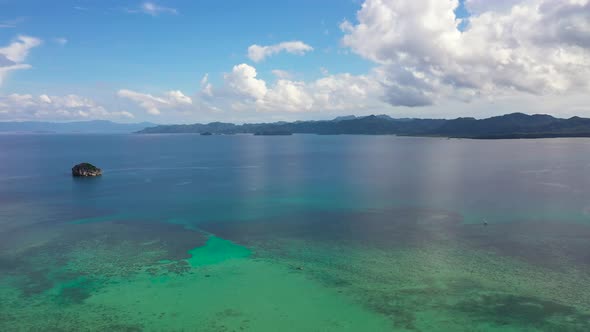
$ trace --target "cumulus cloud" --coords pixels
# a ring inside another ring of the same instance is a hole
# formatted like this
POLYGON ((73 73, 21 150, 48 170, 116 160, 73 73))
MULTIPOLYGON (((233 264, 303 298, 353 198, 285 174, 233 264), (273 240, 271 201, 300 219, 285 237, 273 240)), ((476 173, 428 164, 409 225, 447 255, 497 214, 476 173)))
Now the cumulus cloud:
POLYGON ((373 108, 381 108, 385 105, 382 105, 379 98, 383 93, 383 88, 377 76, 377 72, 373 71, 366 75, 353 75, 346 73, 332 75, 328 75, 311 83, 308 88, 312 93, 314 100, 314 108, 318 110, 354 111, 373 108))
POLYGON ((252 61, 257 62, 263 61, 266 58, 281 52, 285 52, 298 55, 302 55, 313 50, 313 48, 301 41, 289 41, 273 45, 265 46, 255 45, 257 44, 251 45, 248 49, 248 56, 252 61))
POLYGON ((329 75, 317 80, 309 82, 292 80, 288 78, 281 78, 283 72, 274 83, 270 84, 257 76, 256 68, 246 64, 240 64, 233 67, 233 71, 224 75, 224 91, 216 97, 220 98, 219 102, 228 101, 231 107, 236 110, 247 110, 287 112, 326 111, 366 109, 370 107, 383 106, 378 97, 382 92, 382 87, 376 78, 377 72, 367 75, 358 76, 349 74, 329 75))
POLYGON ((336 75, 330 75, 314 81, 308 82, 279 79, 271 86, 263 97, 256 99, 255 108, 259 111, 300 112, 345 111, 353 112, 383 106, 377 101, 382 92, 381 86, 374 77, 353 75, 345 73, 336 75))
POLYGON ((134 117, 132 113, 125 111, 116 111, 118 112, 107 111, 103 106, 99 105, 94 101, 88 98, 72 94, 63 96, 51 96, 44 94, 38 96, 34 96, 30 94, 12 94, 0 97, 0 119, 15 120, 69 120, 92 119, 122 119, 134 117))
POLYGON ((313 105, 313 98, 310 94, 304 82, 285 80, 287 79, 280 79, 268 90, 266 94, 256 100, 256 107, 258 110, 279 111, 287 111, 291 112, 304 111, 308 111, 312 109, 313 105))
MULTIPOLYGON (((374 67, 366 75, 334 74, 323 71, 323 78, 311 81, 294 80, 286 71, 272 70, 277 80, 268 82, 259 77, 255 67, 245 64, 238 64, 224 76, 223 89, 213 89, 206 76, 201 85, 201 91, 219 105, 226 105, 237 110, 247 110, 287 112, 310 111, 344 111, 354 112, 388 106, 421 107, 479 100, 492 100, 508 96, 561 96, 588 92, 590 72, 590 8, 587 0, 503 0, 497 1, 467 0, 465 4, 471 13, 467 29, 459 29, 462 20, 456 18, 454 10, 459 6, 459 0, 366 0, 357 14, 357 22, 343 22, 341 27, 345 34, 341 43, 353 52, 374 63, 374 67)), ((266 46, 252 45, 248 51, 249 58, 257 63, 280 51, 302 54, 313 49, 300 41, 266 46)))
POLYGON ((33 37, 21 35, 16 38, 13 42, 6 46, 0 48, 0 85, 2 84, 9 72, 17 70, 28 69, 32 67, 28 64, 23 63, 28 55, 31 49, 41 44, 41 40, 33 37))
POLYGON ((376 64, 377 75, 385 90, 383 99, 394 106, 424 106, 433 104, 442 98, 454 98, 467 101, 477 97, 519 93, 543 95, 572 93, 589 90, 590 64, 590 7, 588 0, 547 0, 497 1, 468 0, 466 5, 472 12, 467 29, 462 32, 457 28, 461 21, 455 18, 454 11, 459 4, 457 0, 414 0, 410 1, 388 0, 366 0, 358 13, 356 23, 345 22, 340 26, 345 33, 342 42, 354 52, 376 64))
MULTIPOLYGON (((208 74, 203 76, 194 99, 178 91, 150 94, 124 89, 118 91, 117 95, 134 103, 154 116, 169 110, 187 112, 208 110, 216 112, 227 109, 268 112, 325 112, 357 113, 369 110, 382 111, 391 106, 422 107, 437 105, 426 110, 431 115, 442 108, 462 108, 461 115, 468 109, 491 109, 483 101, 492 100, 506 109, 507 105, 558 108, 562 105, 570 105, 572 110, 581 105, 590 91, 590 0, 465 0, 465 5, 470 14, 466 28, 459 28, 463 21, 454 16, 460 0, 365 0, 354 21, 341 23, 343 52, 356 54, 372 62, 373 68, 361 76, 347 73, 333 74, 322 68, 320 78, 308 81, 299 80, 284 70, 272 70, 273 77, 267 81, 259 76, 256 67, 244 63, 236 65, 223 75, 220 85, 214 87, 208 74), (463 107, 464 102, 473 102, 463 107)), ((110 112, 93 102, 78 96, 12 95, 0 98, 0 114, 6 114, 12 109, 20 110, 22 118, 44 116, 42 112, 80 117, 87 116, 108 117, 125 115, 110 112)), ((40 44, 40 40, 22 35, 9 45, 0 49, 0 83, 8 71, 30 68, 25 62, 29 50, 40 44)), ((268 46, 250 45, 247 56, 255 63, 282 52, 302 55, 314 49, 301 41, 288 41, 268 46)), ((133 12, 153 15, 178 13, 175 9, 159 6, 152 2, 145 2, 133 12)), ((397 112, 410 111, 398 108, 397 112)))
POLYGON ((177 90, 169 91, 159 97, 147 94, 124 89, 118 91, 117 95, 122 98, 126 98, 135 102, 142 108, 152 115, 160 115, 163 109, 177 110, 185 108, 193 104, 192 99, 181 92, 177 90))
POLYGON ((230 91, 247 98, 260 99, 267 93, 266 81, 257 78, 257 72, 255 68, 246 64, 240 64, 233 67, 232 72, 224 75, 225 84, 230 88, 230 91))

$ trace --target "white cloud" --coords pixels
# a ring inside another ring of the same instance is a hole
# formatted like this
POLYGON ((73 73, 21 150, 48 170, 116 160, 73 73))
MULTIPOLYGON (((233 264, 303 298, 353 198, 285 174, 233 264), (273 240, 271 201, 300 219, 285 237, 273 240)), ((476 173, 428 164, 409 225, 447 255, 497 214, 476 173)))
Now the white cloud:
MULTIPOLYGON (((276 80, 267 82, 259 77, 255 67, 241 63, 224 75, 224 83, 221 89, 214 89, 205 75, 201 83, 201 93, 218 107, 243 111, 310 112, 363 112, 367 110, 385 111, 390 106, 425 107, 470 102, 488 102, 502 98, 526 98, 522 96, 549 96, 558 100, 572 94, 578 95, 589 90, 590 64, 590 14, 588 0, 569 0, 563 1, 545 0, 499 1, 492 4, 477 0, 468 0, 467 5, 473 13, 468 29, 462 32, 457 28, 461 21, 456 19, 454 12, 459 0, 366 0, 358 14, 356 23, 344 22, 341 26, 345 33, 341 43, 353 52, 373 62, 375 67, 365 75, 331 74, 326 70, 322 70, 323 77, 313 81, 294 80, 287 71, 273 70, 276 80)), ((300 41, 266 46, 251 45, 248 57, 257 62, 281 51, 302 54, 313 49, 300 41)))
POLYGON ((157 97, 150 94, 141 93, 125 89, 123 89, 118 91, 117 96, 124 98, 129 99, 139 104, 139 106, 147 111, 150 115, 160 115, 163 109, 177 110, 184 109, 193 104, 193 102, 191 98, 185 95, 181 91, 175 90, 166 92, 163 96, 157 97))
POLYGON ((17 39, 7 46, 0 48, 0 55, 2 55, 7 59, 11 61, 16 63, 20 63, 24 61, 28 54, 31 49, 41 44, 41 40, 37 38, 21 35, 17 37, 17 39))
POLYGON ((210 82, 209 84, 208 77, 209 77, 208 74, 205 74, 201 80, 200 84, 201 88, 201 93, 206 96, 210 97, 213 95, 212 86, 210 82))
POLYGON ((32 67, 28 64, 23 63, 28 55, 31 49, 41 44, 41 40, 33 37, 21 35, 16 38, 13 42, 6 46, 0 48, 0 85, 2 84, 9 72, 17 70, 28 69, 32 67))
POLYGON ((58 44, 62 46, 64 46, 68 43, 68 39, 67 39, 63 37, 58 37, 60 38, 54 38, 54 40, 53 41, 58 44))
POLYGON ((232 72, 224 75, 224 90, 215 96, 218 103, 229 105, 232 109, 241 111, 248 110, 286 112, 309 112, 345 110, 356 111, 363 109, 380 107, 384 105, 378 98, 382 91, 382 87, 375 77, 376 72, 365 76, 358 76, 347 74, 329 75, 317 80, 309 82, 297 81, 285 78, 280 78, 272 84, 267 84, 267 82, 257 77, 257 72, 255 68, 246 64, 241 64, 233 67, 232 72))
POLYGON ((232 72, 224 75, 225 82, 231 91, 241 96, 249 98, 258 99, 262 98, 267 92, 266 81, 257 78, 257 72, 255 68, 246 64, 240 64, 233 67, 232 72))
POLYGON ((168 7, 160 6, 153 2, 145 2, 140 5, 140 7, 139 11, 146 14, 153 16, 157 16, 160 14, 176 14, 178 13, 177 9, 168 7))
POLYGON ((548 0, 496 1, 469 0, 466 5, 476 14, 470 17, 468 30, 461 32, 456 27, 461 22, 454 17, 454 10, 458 5, 458 0, 415 0, 411 1, 387 0, 366 0, 357 15, 358 23, 344 22, 341 27, 345 33, 343 44, 359 55, 376 63, 377 76, 385 88, 384 100, 395 106, 423 106, 433 104, 444 98, 449 98, 467 101, 476 98, 513 94, 560 95, 589 90, 590 62, 590 6, 587 0, 548 0))
POLYGON ((52 103, 52 99, 47 95, 45 94, 43 94, 39 96, 39 100, 44 103, 50 104, 52 103))
POLYGON ((34 96, 30 94, 11 94, 9 95, 0 97, 0 119, 13 120, 66 120, 89 119, 122 119, 135 117, 130 112, 124 111, 110 112, 91 99, 72 94, 63 96, 51 96, 44 94, 38 96, 34 96))
POLYGON ((265 95, 255 101, 255 108, 259 111, 290 112, 331 112, 338 111, 355 112, 384 107, 377 97, 382 93, 381 86, 373 77, 365 76, 358 76, 345 73, 346 74, 332 75, 311 82, 295 81, 284 79, 279 79, 270 87, 265 95))
POLYGON ((314 108, 320 111, 324 110, 337 111, 348 111, 353 112, 368 109, 384 108, 379 98, 383 93, 382 86, 376 76, 377 72, 372 72, 367 75, 352 75, 347 73, 334 75, 328 75, 312 83, 309 87, 314 99, 314 108))
POLYGON ((257 62, 263 61, 267 57, 271 56, 284 51, 285 52, 298 55, 302 55, 313 50, 313 48, 306 44, 301 41, 291 41, 287 42, 283 42, 278 44, 266 46, 255 45, 257 44, 251 45, 248 49, 248 56, 252 61, 257 62))
MULTIPOLYGON (((265 119, 275 116, 299 116, 280 112, 350 113, 381 112, 391 110, 407 116, 412 110, 404 107, 423 107, 423 114, 434 116, 441 111, 441 116, 481 112, 491 116, 496 109, 503 111, 547 111, 550 107, 563 114, 571 114, 571 110, 590 111, 587 107, 590 87, 590 0, 466 0, 465 6, 472 13, 465 31, 459 31, 454 11, 459 4, 458 0, 365 0, 354 22, 343 21, 341 28, 344 32, 340 54, 356 54, 373 63, 373 68, 364 75, 334 74, 322 68, 320 78, 307 81, 294 78, 301 77, 279 69, 272 70, 274 78, 263 80, 254 66, 240 63, 223 75, 223 82, 213 87, 208 74, 203 76, 194 99, 178 91, 149 94, 124 89, 118 91, 117 96, 131 101, 152 115, 173 111, 166 115, 204 114, 208 110, 219 114, 231 109, 243 111, 242 115, 256 117, 255 111, 277 113, 264 115, 265 119)), ((117 115, 80 96, 12 95, 0 98, 0 113, 8 114, 18 108, 21 118, 45 116, 37 111, 75 117, 93 116, 110 117, 117 115)), ((25 61, 30 50, 42 42, 36 38, 21 36, 8 46, 0 48, 0 83, 10 71, 31 68, 25 61)), ((288 41, 268 46, 250 45, 247 56, 255 63, 282 52, 302 55, 314 49, 301 41, 288 41)), ((152 2, 145 2, 132 12, 152 15, 177 14, 176 9, 160 6, 152 2)), ((305 117, 317 116, 310 113, 305 117)))
POLYGON ((255 101, 257 110, 268 111, 284 111, 293 112, 308 111, 312 109, 313 105, 313 98, 310 94, 304 82, 292 81, 284 79, 280 79, 269 89, 265 95, 255 101))
POLYGON ((273 75, 280 79, 288 79, 292 77, 291 73, 287 71, 278 69, 276 69, 271 71, 273 75))

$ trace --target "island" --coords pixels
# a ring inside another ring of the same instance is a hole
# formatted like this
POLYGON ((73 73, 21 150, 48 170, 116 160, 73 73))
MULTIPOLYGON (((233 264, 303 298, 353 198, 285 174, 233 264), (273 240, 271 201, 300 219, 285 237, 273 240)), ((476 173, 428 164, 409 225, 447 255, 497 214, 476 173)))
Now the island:
POLYGON ((236 124, 216 122, 205 124, 173 125, 163 125, 146 128, 138 132, 142 134, 165 133, 202 133, 225 134, 285 135, 297 134, 339 135, 343 134, 352 135, 386 135, 436 137, 483 139, 551 138, 560 137, 590 137, 590 118, 573 117, 564 119, 544 114, 529 115, 522 113, 513 113, 484 119, 468 117, 449 119, 393 118, 387 115, 351 116, 338 117, 331 120, 236 124))
POLYGON ((103 171, 99 168, 89 163, 81 163, 76 165, 72 168, 72 175, 75 177, 92 177, 101 176, 103 171))

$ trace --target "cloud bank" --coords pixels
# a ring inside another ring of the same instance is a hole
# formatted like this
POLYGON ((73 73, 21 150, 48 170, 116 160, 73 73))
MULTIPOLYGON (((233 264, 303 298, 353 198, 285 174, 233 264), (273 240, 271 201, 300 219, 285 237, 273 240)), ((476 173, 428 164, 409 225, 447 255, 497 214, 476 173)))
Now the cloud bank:
POLYGON ((590 66, 590 7, 587 0, 568 0, 492 1, 470 0, 466 4, 475 14, 470 17, 467 29, 462 32, 458 30, 459 21, 453 15, 459 1, 422 0, 416 1, 366 0, 358 14, 356 23, 344 22, 341 27, 345 34, 341 42, 355 53, 377 64, 385 91, 384 100, 394 106, 422 106, 434 104, 442 98, 454 98, 467 101, 477 97, 519 93, 527 93, 540 95, 587 91, 589 87, 590 66))
MULTIPOLYGON (((193 95, 176 90, 154 94, 121 89, 115 95, 154 116, 172 112, 181 114, 228 111, 286 114, 297 112, 360 113, 371 111, 379 112, 426 109, 453 114, 449 105, 474 105, 473 113, 485 102, 503 104, 506 110, 531 111, 540 104, 557 109, 563 105, 580 112, 590 111, 587 107, 590 82, 590 0, 466 0, 464 4, 471 15, 462 19, 456 19, 455 10, 459 5, 459 0, 365 0, 354 20, 341 22, 341 47, 367 61, 372 68, 363 74, 340 73, 332 74, 323 69, 321 77, 310 80, 295 79, 291 72, 275 67, 270 78, 260 74, 254 65, 240 62, 218 76, 207 74, 195 82, 195 91, 193 95)), ((15 107, 19 112, 33 116, 35 107, 48 112, 66 112, 59 116, 126 116, 117 112, 110 113, 90 101, 71 108, 73 96, 49 97, 51 103, 42 104, 46 98, 27 95, 10 95, 1 99, 4 115, 9 107, 15 107)), ((20 35, 15 41, 0 49, 0 84, 9 71, 31 68, 25 61, 30 50, 42 43, 39 39, 20 35)), ((302 41, 295 40, 264 46, 253 44, 248 49, 248 59, 257 64, 280 53, 303 55, 315 49, 302 41)), ((177 13, 175 9, 163 7, 146 1, 141 7, 145 14, 177 13)))
POLYGON ((132 113, 125 111, 109 111, 104 107, 98 104, 94 100, 73 94, 62 96, 50 96, 46 94, 35 96, 28 94, 11 94, 6 96, 0 97, 0 120, 65 120, 114 119, 127 119, 134 118, 132 113))
MULTIPOLYGON (((278 79, 271 84, 258 77, 257 69, 247 64, 240 64, 233 67, 232 71, 224 75, 223 87, 213 94, 219 98, 233 100, 230 106, 236 110, 249 109, 254 109, 258 111, 300 112, 313 111, 328 111, 363 108, 379 103, 377 96, 381 93, 381 86, 371 75, 363 76, 358 76, 347 74, 330 75, 311 82, 292 80, 285 77, 283 71, 279 71, 278 79)), ((274 70, 275 76, 278 70, 274 70)))
MULTIPOLYGON (((553 96, 557 98, 590 92, 590 6, 587 0, 507 0, 494 2, 469 0, 465 4, 471 13, 466 29, 460 31, 461 20, 456 18, 454 11, 459 5, 458 0, 366 0, 356 15, 356 22, 345 21, 340 25, 344 35, 341 41, 343 46, 374 64, 373 69, 363 75, 344 74, 328 75, 313 81, 291 80, 286 71, 274 70, 276 81, 268 82, 260 78, 255 67, 244 63, 234 66, 231 71, 223 75, 222 87, 215 88, 207 81, 207 94, 215 104, 236 110, 291 112, 352 111, 397 107, 415 108, 439 105, 450 101, 463 103, 519 96, 553 96)), ((248 51, 250 60, 258 62, 282 51, 301 54, 313 49, 301 41, 265 46, 251 45, 248 51)))
POLYGON ((166 92, 165 94, 159 97, 149 94, 141 93, 125 89, 123 89, 116 92, 119 97, 128 99, 137 103, 142 108, 146 110, 148 114, 155 115, 160 115, 162 109, 181 109, 186 107, 192 105, 193 101, 190 97, 184 95, 181 91, 175 90, 166 92))

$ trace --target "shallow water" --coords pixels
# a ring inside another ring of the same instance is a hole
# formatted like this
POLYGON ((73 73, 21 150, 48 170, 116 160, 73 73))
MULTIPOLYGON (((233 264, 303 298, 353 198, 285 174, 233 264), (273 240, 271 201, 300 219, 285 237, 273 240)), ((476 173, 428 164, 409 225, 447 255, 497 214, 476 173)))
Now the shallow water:
POLYGON ((485 141, 379 136, 318 136, 296 135, 290 137, 166 135, 3 135, 0 145, 0 330, 223 331, 493 331, 590 331, 590 176, 590 139, 485 141), (73 164, 89 161, 103 168, 103 178, 74 180, 68 173, 73 164))

